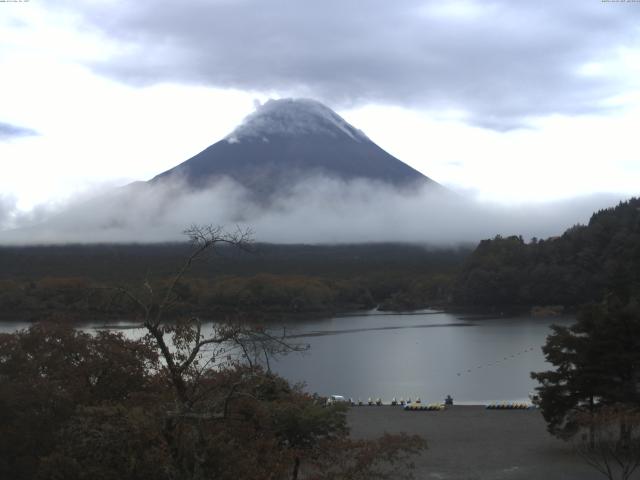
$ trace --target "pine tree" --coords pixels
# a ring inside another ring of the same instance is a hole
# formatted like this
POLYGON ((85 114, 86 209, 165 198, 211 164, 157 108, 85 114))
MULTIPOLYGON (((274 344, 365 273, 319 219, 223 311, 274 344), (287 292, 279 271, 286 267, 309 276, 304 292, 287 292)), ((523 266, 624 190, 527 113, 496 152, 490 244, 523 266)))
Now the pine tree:
POLYGON ((539 403, 550 433, 562 438, 568 438, 576 434, 584 422, 577 421, 587 413, 593 414, 601 407, 614 405, 635 408, 640 406, 640 306, 636 299, 625 302, 611 295, 603 303, 586 307, 579 313, 576 323, 569 327, 554 326, 543 349, 546 358, 556 369, 530 374, 541 384, 537 389, 540 399, 539 403))

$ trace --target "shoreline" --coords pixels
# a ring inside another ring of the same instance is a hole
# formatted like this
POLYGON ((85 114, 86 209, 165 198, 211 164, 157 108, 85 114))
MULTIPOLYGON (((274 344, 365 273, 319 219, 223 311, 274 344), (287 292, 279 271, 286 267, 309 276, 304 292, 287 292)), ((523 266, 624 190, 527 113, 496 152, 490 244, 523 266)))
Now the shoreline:
MULTIPOLYGON (((573 309, 567 307, 562 314, 556 313, 542 315, 530 313, 533 307, 514 308, 510 307, 492 307, 482 308, 478 307, 446 306, 439 305, 415 309, 405 310, 370 309, 368 310, 352 309, 298 312, 294 311, 253 311, 223 310, 211 311, 199 310, 174 312, 166 316, 168 320, 174 320, 182 316, 197 316, 206 321, 211 321, 216 316, 224 316, 231 313, 243 318, 254 318, 266 324, 283 321, 311 320, 368 316, 412 316, 446 314, 455 315, 460 321, 473 320, 490 320, 503 318, 509 316, 531 316, 543 318, 557 318, 574 314, 573 309)), ((107 312, 80 313, 76 311, 61 311, 53 318, 44 311, 21 310, 14 312, 0 312, 0 323, 36 323, 42 321, 62 321, 73 324, 94 323, 102 321, 115 323, 122 322, 135 323, 135 317, 140 315, 132 312, 130 320, 125 318, 127 314, 107 312)))

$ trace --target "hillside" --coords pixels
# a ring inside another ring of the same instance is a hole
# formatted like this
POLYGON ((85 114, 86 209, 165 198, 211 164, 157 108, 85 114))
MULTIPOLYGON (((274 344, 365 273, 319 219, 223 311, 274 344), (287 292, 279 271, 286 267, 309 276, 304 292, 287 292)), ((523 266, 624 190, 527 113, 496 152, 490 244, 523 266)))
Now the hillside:
POLYGON ((466 262, 457 280, 454 295, 454 302, 459 305, 488 306, 507 306, 555 305, 574 306, 601 299, 609 290, 615 290, 617 294, 627 297, 640 293, 640 198, 633 198, 614 207, 593 213, 588 225, 577 225, 567 230, 562 236, 544 240, 532 239, 528 243, 521 237, 514 236, 482 241, 466 262))

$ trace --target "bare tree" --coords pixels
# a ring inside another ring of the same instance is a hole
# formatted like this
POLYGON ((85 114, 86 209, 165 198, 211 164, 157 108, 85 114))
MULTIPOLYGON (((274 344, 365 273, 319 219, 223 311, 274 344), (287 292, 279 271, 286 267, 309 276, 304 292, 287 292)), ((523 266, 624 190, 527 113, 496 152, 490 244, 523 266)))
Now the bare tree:
POLYGON ((583 414, 578 420, 582 433, 578 435, 575 444, 576 450, 586 463, 611 480, 621 479, 626 480, 630 478, 640 465, 640 413, 637 409, 623 406, 615 406, 611 407, 604 407, 592 414, 583 414))
MULTIPOLYGON (((117 291, 131 300, 142 314, 142 325, 147 332, 146 340, 161 356, 164 375, 173 389, 175 407, 166 412, 164 435, 170 448, 179 479, 199 479, 204 477, 205 423, 222 419, 227 415, 229 403, 234 396, 249 395, 241 389, 241 382, 224 392, 216 391, 203 377, 213 368, 219 368, 243 361, 252 367, 264 359, 269 370, 269 355, 304 350, 307 346, 291 344, 287 341, 284 332, 277 336, 266 329, 230 321, 218 323, 205 333, 200 319, 196 316, 166 320, 166 315, 172 308, 177 300, 176 289, 187 273, 196 262, 203 260, 221 246, 225 245, 249 251, 251 244, 251 231, 238 229, 230 233, 219 226, 205 226, 193 225, 184 232, 191 244, 190 252, 164 289, 157 292, 146 278, 140 292, 136 293, 125 287, 118 287, 117 291)), ((247 369, 248 376, 253 369, 247 369)))

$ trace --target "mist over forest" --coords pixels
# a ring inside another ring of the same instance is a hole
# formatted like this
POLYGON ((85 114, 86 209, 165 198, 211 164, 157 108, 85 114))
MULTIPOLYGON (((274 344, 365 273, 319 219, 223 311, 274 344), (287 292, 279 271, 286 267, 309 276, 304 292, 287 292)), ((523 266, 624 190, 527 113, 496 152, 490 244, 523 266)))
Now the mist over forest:
POLYGON ((194 189, 179 180, 169 180, 152 184, 139 182, 106 192, 73 198, 63 204, 39 206, 29 213, 21 213, 7 197, 0 202, 0 245, 81 243, 152 243, 183 240, 182 231, 191 224, 213 224, 252 229, 256 240, 271 243, 306 243, 317 244, 379 242, 396 242, 419 243, 443 246, 462 243, 472 243, 497 235, 521 235, 525 238, 556 236, 575 224, 586 223, 594 211, 614 205, 622 199, 620 195, 599 194, 551 202, 510 205, 497 204, 473 200, 451 192, 441 193, 430 188, 398 189, 380 182, 359 179, 348 181, 322 176, 311 176, 266 201, 257 201, 244 186, 227 179, 213 183, 208 188, 194 189))

